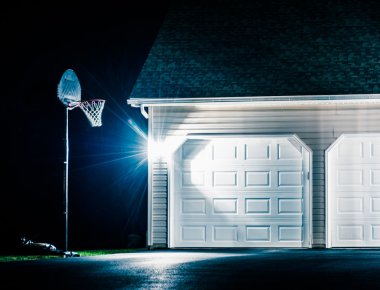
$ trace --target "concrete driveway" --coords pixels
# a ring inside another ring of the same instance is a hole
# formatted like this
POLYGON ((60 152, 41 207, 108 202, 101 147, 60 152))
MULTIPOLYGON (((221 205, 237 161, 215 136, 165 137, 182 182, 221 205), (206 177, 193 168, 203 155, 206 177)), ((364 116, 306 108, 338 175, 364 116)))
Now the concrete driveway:
POLYGON ((322 289, 380 289, 380 250, 359 250, 355 249, 335 250, 310 250, 299 249, 295 250, 279 249, 247 249, 242 250, 159 250, 101 256, 17 262, 0 263, 0 289, 18 289, 26 287, 33 289, 184 289, 303 289, 318 287, 322 289))

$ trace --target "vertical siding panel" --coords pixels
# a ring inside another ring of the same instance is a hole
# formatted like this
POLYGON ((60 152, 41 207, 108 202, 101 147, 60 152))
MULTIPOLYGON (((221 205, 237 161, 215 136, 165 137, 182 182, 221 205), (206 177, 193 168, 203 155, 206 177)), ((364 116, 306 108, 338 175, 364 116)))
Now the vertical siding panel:
POLYGON ((168 207, 168 187, 167 182, 168 178, 167 163, 165 162, 153 162, 152 167, 152 223, 151 227, 152 235, 152 246, 156 248, 161 247, 167 247, 168 241, 168 225, 167 221, 168 213, 167 215, 168 207))

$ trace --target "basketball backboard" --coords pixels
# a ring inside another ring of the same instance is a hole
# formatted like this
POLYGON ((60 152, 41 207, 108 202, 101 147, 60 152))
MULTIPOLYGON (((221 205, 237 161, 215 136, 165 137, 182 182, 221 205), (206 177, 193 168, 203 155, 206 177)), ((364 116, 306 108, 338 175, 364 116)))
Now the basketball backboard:
POLYGON ((81 87, 78 78, 75 73, 72 69, 67 69, 62 76, 60 81, 58 85, 58 89, 57 93, 58 97, 63 104, 67 107, 72 103, 79 102, 81 101, 81 87))

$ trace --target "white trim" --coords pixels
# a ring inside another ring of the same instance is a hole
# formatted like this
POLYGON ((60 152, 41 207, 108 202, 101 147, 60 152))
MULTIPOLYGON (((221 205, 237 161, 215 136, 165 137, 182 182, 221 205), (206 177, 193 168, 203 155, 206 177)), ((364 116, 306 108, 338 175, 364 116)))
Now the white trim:
MULTIPOLYGON (((308 152, 309 158, 308 170, 310 177, 308 180, 308 188, 307 186, 309 197, 308 221, 309 225, 309 243, 305 247, 311 248, 313 244, 313 190, 312 183, 313 177, 312 172, 313 164, 312 160, 313 152, 310 147, 303 142, 298 136, 297 134, 231 134, 227 133, 225 134, 190 134, 186 136, 184 143, 188 139, 205 139, 228 138, 271 138, 275 138, 284 137, 293 138, 308 152)), ((174 194, 171 190, 174 188, 173 179, 169 177, 172 173, 174 169, 174 158, 170 158, 170 163, 168 162, 168 224, 168 234, 167 239, 169 248, 172 248, 174 244, 174 236, 170 234, 175 231, 173 229, 174 223, 174 208, 173 204, 174 200, 174 194)))
POLYGON ((283 106, 296 105, 300 106, 311 105, 351 104, 380 104, 380 94, 348 94, 346 95, 310 95, 288 96, 255 96, 227 97, 195 98, 132 98, 127 100, 127 103, 133 107, 148 106, 148 107, 157 106, 186 106, 209 105, 246 105, 248 104, 258 106, 283 106))
MULTIPOLYGON (((152 212, 152 206, 153 208, 152 201, 152 192, 153 188, 152 179, 152 172, 153 162, 152 158, 151 158, 148 153, 148 196, 147 200, 148 204, 147 211, 148 211, 147 216, 148 220, 147 221, 147 238, 146 236, 147 242, 147 246, 153 246, 152 231, 152 217, 153 219, 152 212)), ((149 141, 152 136, 152 118, 148 118, 148 139, 149 141)))
POLYGON ((167 179, 168 177, 167 186, 167 204, 168 208, 167 212, 168 216, 167 217, 167 240, 168 248, 171 248, 174 243, 174 235, 171 235, 172 229, 173 228, 171 228, 174 223, 174 208, 172 204, 173 195, 172 188, 174 188, 173 183, 171 176, 174 169, 174 165, 173 158, 170 158, 170 162, 167 162, 167 179))
POLYGON ((330 224, 331 223, 330 218, 329 197, 329 177, 328 179, 329 172, 329 168, 328 155, 331 150, 339 143, 340 143, 346 134, 341 134, 325 151, 325 230, 326 248, 331 248, 331 237, 330 232, 329 232, 331 227, 330 224))
MULTIPOLYGON (((312 156, 313 158, 313 152, 309 146, 305 143, 302 140, 297 134, 290 135, 290 137, 293 137, 302 147, 304 149, 308 152, 309 157, 308 160, 308 164, 304 164, 306 169, 306 165, 308 165, 308 176, 305 177, 308 182, 309 206, 309 211, 308 209, 309 219, 308 218, 309 226, 309 243, 308 247, 311 248, 313 244, 313 161, 312 156)), ((303 157, 303 163, 305 160, 304 155, 303 157)))
MULTIPOLYGON (((313 152, 309 146, 304 142, 302 140, 297 134, 293 134, 292 137, 295 138, 308 153, 309 154, 308 163, 309 164, 305 164, 306 169, 308 166, 308 176, 305 178, 308 180, 309 188, 309 212, 308 210, 309 216, 309 247, 311 248, 313 244, 313 238, 314 240, 313 233, 313 152)), ((304 157, 303 159, 303 163, 305 161, 304 157)))

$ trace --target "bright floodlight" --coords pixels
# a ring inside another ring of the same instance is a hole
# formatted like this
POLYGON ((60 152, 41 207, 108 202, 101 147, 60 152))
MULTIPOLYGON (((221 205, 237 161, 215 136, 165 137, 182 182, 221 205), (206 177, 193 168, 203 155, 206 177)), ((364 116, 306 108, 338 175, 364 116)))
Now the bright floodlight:
POLYGON ((63 104, 67 107, 68 107, 70 103, 80 102, 81 100, 81 88, 78 77, 76 76, 75 72, 71 69, 67 69, 62 76, 58 86, 57 94, 58 92, 58 97, 63 104))

